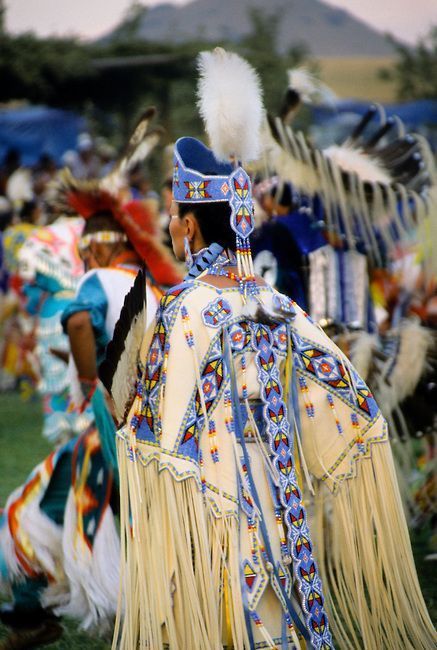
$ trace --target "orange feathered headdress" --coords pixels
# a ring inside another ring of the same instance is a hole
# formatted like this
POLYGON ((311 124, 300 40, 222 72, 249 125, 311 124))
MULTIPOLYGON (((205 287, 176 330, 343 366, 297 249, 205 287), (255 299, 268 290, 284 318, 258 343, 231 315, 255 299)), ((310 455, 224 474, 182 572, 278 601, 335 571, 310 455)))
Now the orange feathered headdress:
POLYGON ((142 200, 126 200, 127 175, 130 169, 146 157, 157 143, 162 133, 162 129, 158 128, 148 131, 148 124, 156 110, 148 109, 141 118, 129 141, 125 152, 109 175, 101 179, 84 180, 76 179, 67 168, 60 172, 52 188, 52 204, 66 215, 81 215, 85 220, 100 212, 110 212, 123 229, 132 245, 147 267, 154 281, 159 285, 172 286, 182 280, 182 274, 166 247, 161 243, 157 223, 157 213, 142 200))
POLYGON ((88 189, 78 187, 66 192, 65 200, 71 210, 75 213, 80 215, 86 220, 97 213, 104 212, 109 212, 115 216, 120 209, 119 199, 108 192, 97 187, 87 190, 88 189))
POLYGON ((114 216, 120 224, 136 251, 146 265, 153 279, 158 285, 171 286, 180 282, 182 278, 182 274, 167 248, 160 242, 157 225, 157 215, 143 201, 134 200, 125 204, 114 216))

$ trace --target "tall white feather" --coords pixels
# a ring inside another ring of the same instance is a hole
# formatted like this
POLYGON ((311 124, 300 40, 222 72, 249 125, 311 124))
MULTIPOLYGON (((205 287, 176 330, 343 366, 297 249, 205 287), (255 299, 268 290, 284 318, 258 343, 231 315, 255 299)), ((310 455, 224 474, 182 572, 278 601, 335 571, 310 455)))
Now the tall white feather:
POLYGON ((352 147, 345 145, 333 145, 323 150, 324 155, 335 161, 340 168, 349 172, 355 172, 364 181, 373 182, 377 182, 389 185, 391 181, 390 175, 381 165, 378 160, 367 154, 361 149, 352 147))
POLYGON ((159 141, 163 132, 163 129, 155 129, 144 137, 129 157, 125 156, 122 158, 116 168, 108 175, 101 180, 100 187, 115 195, 128 183, 128 177, 129 171, 133 169, 137 163, 143 162, 149 155, 159 141))
POLYGON ((334 106, 337 98, 335 94, 327 85, 322 82, 304 66, 288 70, 288 86, 299 94, 303 102, 320 105, 327 105, 334 106))
POLYGON ((198 86, 198 106, 210 141, 210 145, 217 159, 227 161, 232 157, 243 163, 257 159, 260 152, 260 130, 264 113, 260 80, 254 69, 242 58, 221 48, 216 48, 211 52, 201 52, 198 58, 199 79, 198 86))

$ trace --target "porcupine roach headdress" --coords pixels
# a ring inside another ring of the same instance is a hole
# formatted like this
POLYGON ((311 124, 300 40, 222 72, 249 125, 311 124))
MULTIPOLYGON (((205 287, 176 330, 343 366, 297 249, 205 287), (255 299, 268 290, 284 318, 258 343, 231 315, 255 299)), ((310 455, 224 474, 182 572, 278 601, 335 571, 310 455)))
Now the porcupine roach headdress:
POLYGON ((250 178, 242 165, 258 156, 259 148, 259 134, 263 113, 260 84, 255 72, 241 57, 217 47, 213 52, 201 52, 198 60, 200 75, 198 89, 199 107, 211 145, 210 150, 197 139, 185 137, 178 140, 175 146, 173 186, 174 200, 180 202, 228 202, 231 208, 231 225, 236 235, 237 264, 244 298, 256 291, 249 239, 254 227, 250 178))
POLYGON ((138 254, 147 267, 153 279, 158 285, 171 286, 179 282, 181 278, 179 271, 165 247, 160 243, 156 226, 156 220, 151 207, 139 200, 126 200, 127 173, 137 164, 146 158, 158 142, 163 132, 160 127, 149 128, 150 121, 155 113, 155 108, 150 108, 145 111, 135 128, 124 153, 111 173, 103 178, 84 181, 74 177, 68 169, 62 170, 53 186, 52 200, 55 206, 66 215, 81 215, 85 220, 100 212, 110 212, 121 227, 138 254))

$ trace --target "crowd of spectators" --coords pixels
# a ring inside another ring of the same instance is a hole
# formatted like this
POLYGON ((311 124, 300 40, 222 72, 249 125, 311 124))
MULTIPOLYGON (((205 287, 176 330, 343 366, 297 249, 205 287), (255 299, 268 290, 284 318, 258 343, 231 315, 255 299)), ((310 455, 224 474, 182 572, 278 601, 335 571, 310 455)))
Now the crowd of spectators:
MULTIPOLYGON (((8 226, 23 222, 35 225, 46 225, 53 220, 50 202, 50 183, 61 168, 68 167, 75 178, 86 180, 105 176, 110 173, 116 161, 117 155, 115 148, 102 138, 93 139, 89 133, 82 133, 78 136, 76 148, 65 152, 59 165, 49 154, 42 153, 37 162, 30 167, 22 165, 20 153, 14 149, 9 149, 0 165, 0 232, 4 231, 8 226)), ((139 165, 130 172, 129 182, 133 198, 142 198, 154 199, 164 207, 165 199, 152 189, 150 179, 143 166, 139 165)))

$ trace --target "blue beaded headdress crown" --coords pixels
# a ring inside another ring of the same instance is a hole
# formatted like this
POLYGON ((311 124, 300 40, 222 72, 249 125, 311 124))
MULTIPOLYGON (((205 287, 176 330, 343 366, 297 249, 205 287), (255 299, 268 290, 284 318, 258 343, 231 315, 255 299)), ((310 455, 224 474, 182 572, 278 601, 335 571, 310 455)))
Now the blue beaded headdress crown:
POLYGON ((253 205, 251 193, 251 184, 249 176, 241 166, 234 168, 231 164, 217 161, 212 150, 208 149, 203 143, 194 138, 186 137, 180 139, 175 143, 174 155, 173 196, 175 201, 192 203, 226 201, 231 205, 231 225, 237 236, 244 240, 252 233, 254 227, 253 218, 253 205))
POLYGON ((200 75, 198 87, 199 107, 212 148, 208 148, 198 140, 187 137, 179 139, 176 143, 174 153, 173 195, 176 202, 200 203, 227 202, 231 208, 230 223, 236 235, 236 252, 237 276, 244 301, 248 295, 255 295, 257 291, 250 248, 249 237, 254 228, 253 209, 250 178, 239 162, 232 165, 229 161, 247 161, 256 159, 259 153, 259 133, 263 116, 260 82, 256 73, 247 62, 236 55, 217 48, 212 52, 201 52, 198 60, 200 75))

